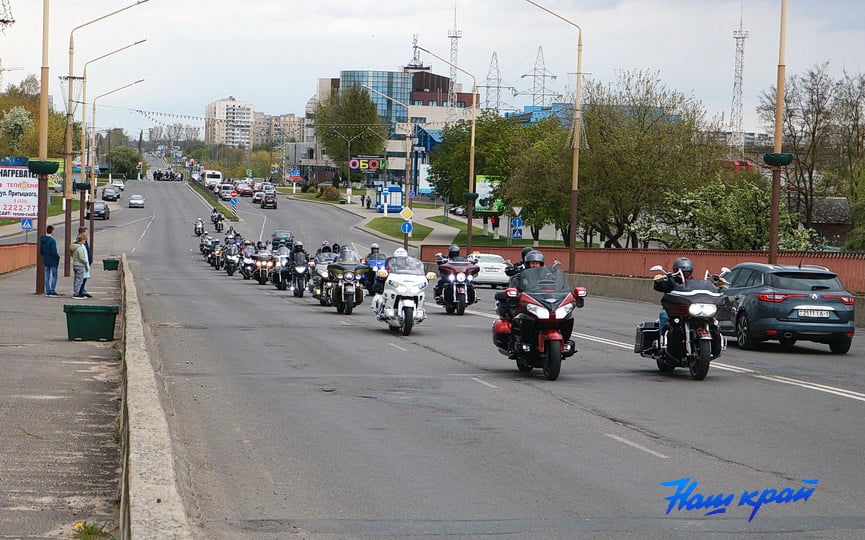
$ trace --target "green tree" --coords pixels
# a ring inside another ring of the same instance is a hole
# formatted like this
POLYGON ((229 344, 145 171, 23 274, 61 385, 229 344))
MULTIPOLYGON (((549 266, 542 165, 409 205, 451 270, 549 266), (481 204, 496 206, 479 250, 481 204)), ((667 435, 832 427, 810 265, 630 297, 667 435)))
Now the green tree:
POLYGON ((7 110, 0 121, 0 133, 8 142, 12 154, 18 153, 25 134, 34 124, 29 111, 20 105, 7 110))
POLYGON ((620 72, 616 83, 607 85, 594 81, 587 82, 583 119, 586 151, 582 153, 580 169, 580 219, 583 225, 604 234, 606 247, 622 247, 622 238, 626 239, 625 245, 640 245, 639 232, 643 221, 661 209, 665 191, 684 192, 713 178, 718 169, 723 148, 697 135, 714 130, 705 120, 701 104, 692 98, 666 88, 655 75, 638 72, 620 72))
POLYGON ((112 148, 109 154, 109 160, 112 172, 116 174, 135 174, 137 171, 137 165, 141 158, 135 149, 128 146, 120 146, 112 148))
POLYGON ((320 141, 328 156, 343 167, 345 174, 344 178, 348 178, 349 144, 352 154, 381 155, 385 148, 385 142, 388 136, 387 127, 378 115, 377 109, 366 89, 359 87, 347 87, 331 94, 328 98, 317 105, 315 112, 315 137, 320 141))

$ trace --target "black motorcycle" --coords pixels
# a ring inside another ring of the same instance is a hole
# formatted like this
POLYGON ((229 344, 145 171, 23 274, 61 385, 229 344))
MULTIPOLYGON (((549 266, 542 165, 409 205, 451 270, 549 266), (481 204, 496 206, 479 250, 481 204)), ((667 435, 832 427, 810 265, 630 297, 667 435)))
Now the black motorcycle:
POLYGON ((302 251, 294 254, 291 264, 291 288, 294 296, 298 297, 302 297, 308 284, 310 272, 310 264, 307 259, 306 255, 302 251))
POLYGON ((252 278, 253 271, 255 270, 255 257, 254 253, 246 252, 241 252, 240 259, 240 265, 238 269, 244 280, 248 280, 252 278))
POLYGON ((325 289, 329 291, 331 303, 336 307, 338 313, 351 314, 354 307, 362 303, 365 290, 360 281, 369 268, 367 265, 354 262, 343 262, 335 261, 327 266, 328 280, 331 286, 325 289))
POLYGON ((666 373, 672 372, 678 367, 688 368, 693 380, 703 380, 707 375, 711 360, 717 358, 726 347, 726 338, 722 336, 715 315, 723 297, 714 283, 704 279, 685 280, 682 276, 665 272, 662 266, 653 266, 650 271, 664 272, 668 279, 676 279, 679 284, 671 291, 664 294, 661 302, 670 319, 664 328, 659 328, 659 321, 645 321, 636 328, 634 352, 655 359, 659 371, 666 373))
POLYGON ((240 252, 236 244, 229 244, 223 249, 225 270, 228 276, 232 276, 238 269, 240 265, 240 252))
POLYGON ((263 285, 267 283, 272 269, 274 265, 274 260, 272 254, 269 252, 264 252, 260 251, 255 255, 254 262, 254 268, 252 272, 252 279, 257 280, 259 284, 263 285))
POLYGON ((224 228, 224 217, 220 214, 214 224, 215 226, 215 230, 218 232, 222 232, 224 228))

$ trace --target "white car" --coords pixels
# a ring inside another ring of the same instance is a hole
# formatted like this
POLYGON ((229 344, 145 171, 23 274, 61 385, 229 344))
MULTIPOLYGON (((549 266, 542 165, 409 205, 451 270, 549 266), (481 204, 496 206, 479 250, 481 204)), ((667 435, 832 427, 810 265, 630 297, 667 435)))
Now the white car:
POLYGON ((145 200, 143 196, 138 194, 135 194, 130 197, 128 201, 128 208, 145 208, 145 200))
POLYGON ((111 181, 111 186, 116 188, 120 191, 123 191, 125 188, 124 182, 120 179, 115 179, 111 181))
POLYGON ((509 285, 510 277, 505 274, 505 270, 508 266, 503 257, 495 254, 473 253, 467 257, 470 261, 479 266, 480 270, 473 282, 476 284, 488 284, 495 288, 500 285, 505 286, 509 285))

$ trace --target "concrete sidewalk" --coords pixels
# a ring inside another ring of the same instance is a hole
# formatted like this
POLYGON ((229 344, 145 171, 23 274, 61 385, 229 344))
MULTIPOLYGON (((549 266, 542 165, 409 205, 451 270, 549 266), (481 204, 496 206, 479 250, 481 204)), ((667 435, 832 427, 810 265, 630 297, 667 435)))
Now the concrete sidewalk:
POLYGON ((113 341, 68 341, 65 305, 120 305, 120 272, 103 270, 101 261, 92 267, 87 289, 94 297, 84 300, 71 299, 72 278, 59 275, 57 291, 66 295, 55 299, 36 294, 36 269, 31 267, 0 276, 3 324, 0 328, 0 362, 3 366, 4 384, 0 386, 3 420, 0 424, 0 484, 0 537, 72 538, 74 523, 81 522, 104 526, 106 530, 118 536, 116 520, 121 460, 121 448, 118 438, 122 376, 120 359, 121 333, 121 314, 115 316, 113 341))

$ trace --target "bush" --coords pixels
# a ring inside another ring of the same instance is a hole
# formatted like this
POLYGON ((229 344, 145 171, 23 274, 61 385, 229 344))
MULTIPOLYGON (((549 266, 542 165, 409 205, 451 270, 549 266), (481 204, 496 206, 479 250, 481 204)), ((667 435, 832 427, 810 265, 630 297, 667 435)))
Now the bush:
POLYGON ((336 201, 340 199, 340 193, 338 189, 332 186, 329 186, 324 189, 323 199, 329 201, 336 201))

